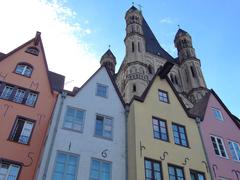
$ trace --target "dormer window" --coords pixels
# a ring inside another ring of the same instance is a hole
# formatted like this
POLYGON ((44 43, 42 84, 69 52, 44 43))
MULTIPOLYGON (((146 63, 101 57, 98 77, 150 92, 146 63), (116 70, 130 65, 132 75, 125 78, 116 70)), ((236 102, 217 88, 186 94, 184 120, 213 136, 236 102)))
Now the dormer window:
POLYGON ((29 46, 25 52, 29 53, 33 55, 38 56, 39 55, 39 51, 38 48, 31 46, 30 48, 29 46))
POLYGON ((28 77, 31 77, 32 72, 33 68, 30 66, 26 64, 18 64, 15 70, 15 73, 28 77))

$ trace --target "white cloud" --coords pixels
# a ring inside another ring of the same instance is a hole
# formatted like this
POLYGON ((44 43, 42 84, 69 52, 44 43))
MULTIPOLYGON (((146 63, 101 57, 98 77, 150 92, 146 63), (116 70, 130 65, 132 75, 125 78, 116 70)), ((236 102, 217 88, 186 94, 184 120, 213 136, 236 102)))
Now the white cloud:
POLYGON ((19 1, 13 0, 9 0, 5 1, 1 1, 0 12, 0 20, 1 24, 0 33, 0 52, 6 53, 12 50, 34 37, 36 31, 40 31, 42 33, 42 37, 49 68, 51 70, 66 76, 66 82, 68 81, 75 80, 66 86, 67 90, 73 86, 79 86, 86 81, 99 66, 99 62, 94 53, 90 51, 89 45, 80 38, 91 34, 92 30, 88 28, 84 28, 88 21, 80 23, 76 19, 77 14, 71 9, 65 6, 64 1, 54 0, 50 1, 44 0, 23 0, 19 1), (84 23, 84 27, 80 26, 84 23))
POLYGON ((168 17, 162 19, 161 18, 160 23, 165 24, 173 24, 174 22, 174 20, 168 17))

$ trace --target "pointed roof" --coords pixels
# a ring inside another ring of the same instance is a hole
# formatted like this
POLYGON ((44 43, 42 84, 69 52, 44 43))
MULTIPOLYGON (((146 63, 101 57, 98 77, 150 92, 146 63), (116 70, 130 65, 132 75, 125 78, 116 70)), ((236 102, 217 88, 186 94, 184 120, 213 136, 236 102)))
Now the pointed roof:
POLYGON ((189 36, 188 32, 187 32, 184 30, 180 28, 179 28, 176 34, 174 39, 176 40, 177 38, 183 36, 184 35, 188 35, 189 36))
POLYGON ((176 63, 176 60, 168 53, 161 47, 158 41, 154 35, 152 31, 144 18, 143 17, 142 26, 143 31, 146 47, 146 51, 150 53, 161 57, 170 61, 174 63, 176 63))
POLYGON ((115 64, 116 64, 116 58, 110 49, 108 49, 103 55, 101 58, 100 62, 105 58, 109 58, 113 59, 115 64))
POLYGON ((49 71, 47 63, 44 49, 42 41, 40 34, 41 34, 40 32, 36 32, 36 36, 32 39, 21 45, 15 49, 6 54, 1 53, 0 56, 0 62, 5 60, 5 59, 11 55, 24 47, 32 42, 36 43, 36 40, 39 44, 40 42, 40 47, 42 51, 43 55, 44 63, 46 67, 47 71, 47 74, 49 82, 51 89, 52 92, 54 90, 60 92, 63 90, 64 86, 65 76, 55 73, 51 71, 49 71))
POLYGON ((113 76, 106 66, 105 65, 101 65, 103 66, 99 66, 101 67, 97 69, 93 75, 92 73, 92 75, 80 88, 76 87, 74 87, 72 91, 65 90, 63 91, 67 93, 67 95, 72 96, 76 96, 79 91, 81 91, 82 88, 86 86, 89 81, 91 81, 91 80, 103 67, 106 70, 109 77, 115 89, 117 94, 120 99, 120 100, 124 107, 125 105, 125 103, 118 88, 113 76))
POLYGON ((138 11, 138 9, 133 5, 127 10, 126 14, 133 11, 138 11))

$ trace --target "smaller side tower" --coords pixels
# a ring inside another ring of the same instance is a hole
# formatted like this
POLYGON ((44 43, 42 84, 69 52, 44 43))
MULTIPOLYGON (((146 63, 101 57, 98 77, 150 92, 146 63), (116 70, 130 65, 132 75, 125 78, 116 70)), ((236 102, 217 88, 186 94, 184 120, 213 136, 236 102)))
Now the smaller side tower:
POLYGON ((195 50, 193 47, 192 43, 192 39, 190 35, 185 31, 181 29, 179 29, 175 36, 174 43, 178 51, 178 56, 180 64, 180 71, 182 82, 183 87, 183 91, 186 95, 189 100, 194 104, 206 94, 207 90, 206 84, 201 70, 201 65, 200 60, 196 57, 195 50))
POLYGON ((109 48, 103 55, 101 58, 100 62, 101 66, 103 65, 110 71, 113 76, 115 73, 116 59, 114 55, 109 48))

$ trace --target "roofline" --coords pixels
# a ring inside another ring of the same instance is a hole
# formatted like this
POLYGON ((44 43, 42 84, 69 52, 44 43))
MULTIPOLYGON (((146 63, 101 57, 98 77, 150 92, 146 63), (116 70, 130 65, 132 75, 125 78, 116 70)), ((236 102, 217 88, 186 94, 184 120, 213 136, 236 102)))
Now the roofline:
MULTIPOLYGON (((134 99, 135 101, 144 102, 147 95, 155 80, 158 75, 161 80, 160 74, 162 70, 163 71, 165 70, 161 67, 160 66, 157 72, 154 76, 145 90, 142 95, 143 96, 137 96, 135 95, 127 105, 131 106, 130 105, 133 103, 134 99)), ((185 105, 178 93, 174 86, 167 75, 166 75, 164 79, 166 79, 166 80, 170 86, 177 98, 182 106, 188 117, 192 118, 193 119, 194 119, 199 117, 195 115, 189 113, 188 110, 185 105)), ((167 62, 170 63, 172 62, 167 62)))
POLYGON ((80 90, 81 92, 81 89, 96 75, 102 68, 106 68, 104 69, 106 70, 109 77, 115 89, 116 93, 117 93, 119 98, 120 98, 121 104, 122 102, 123 107, 125 107, 125 103, 118 88, 112 75, 111 74, 111 73, 105 65, 101 65, 95 72, 95 73, 91 75, 80 88, 76 87, 73 87, 76 89, 74 92, 74 88, 72 91, 66 90, 63 91, 67 93, 67 95, 74 97, 74 95, 75 97, 80 90))
POLYGON ((237 122, 237 118, 239 120, 239 118, 238 118, 230 112, 230 111, 223 102, 213 89, 210 90, 210 91, 215 97, 222 106, 224 109, 228 114, 233 121, 240 130, 240 121, 238 121, 237 122))

